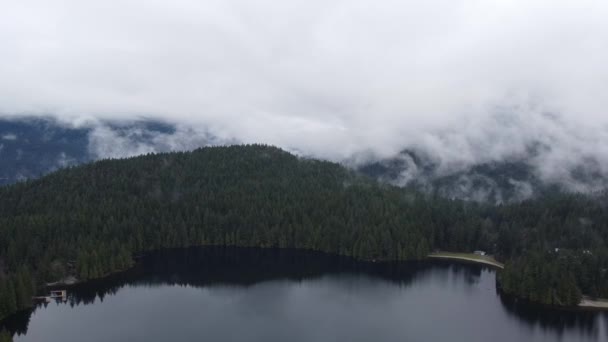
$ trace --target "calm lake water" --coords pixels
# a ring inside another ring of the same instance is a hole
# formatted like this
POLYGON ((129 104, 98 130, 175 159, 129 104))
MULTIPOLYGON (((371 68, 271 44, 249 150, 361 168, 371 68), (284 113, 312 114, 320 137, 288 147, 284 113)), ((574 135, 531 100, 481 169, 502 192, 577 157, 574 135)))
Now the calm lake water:
POLYGON ((574 312, 536 308, 504 299, 495 292, 495 271, 481 266, 442 262, 402 263, 397 264, 357 263, 348 259, 307 252, 228 248, 193 248, 154 253, 142 259, 136 268, 120 275, 71 288, 68 303, 52 303, 12 318, 4 324, 15 333, 15 341, 49 342, 164 341, 389 341, 506 341, 607 341, 608 313, 574 312))

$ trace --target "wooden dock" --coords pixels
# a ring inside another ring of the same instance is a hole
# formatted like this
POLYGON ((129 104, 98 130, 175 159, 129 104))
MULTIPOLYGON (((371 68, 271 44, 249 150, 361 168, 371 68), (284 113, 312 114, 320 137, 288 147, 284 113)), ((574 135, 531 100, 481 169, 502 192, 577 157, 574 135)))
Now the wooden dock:
POLYGON ((495 260, 492 256, 475 254, 473 253, 464 253, 442 252, 436 252, 428 255, 429 258, 446 259, 450 259, 462 261, 467 262, 483 264, 495 267, 499 269, 503 269, 505 265, 495 260))
POLYGON ((61 301, 67 301, 67 290, 52 290, 54 291, 50 291, 49 295, 45 296, 36 296, 31 298, 36 301, 41 301, 46 303, 50 303, 53 299, 61 301))

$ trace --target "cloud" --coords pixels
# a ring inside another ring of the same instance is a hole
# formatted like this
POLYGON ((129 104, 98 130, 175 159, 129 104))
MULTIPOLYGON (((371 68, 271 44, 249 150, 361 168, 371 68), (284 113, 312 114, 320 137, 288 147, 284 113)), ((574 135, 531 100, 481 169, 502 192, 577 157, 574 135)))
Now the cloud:
POLYGON ((191 150, 202 146, 223 144, 230 143, 227 141, 221 141, 207 132, 202 130, 198 130, 182 126, 170 127, 163 127, 160 130, 144 126, 146 122, 135 122, 121 127, 106 123, 98 123, 90 126, 91 131, 88 136, 88 148, 90 156, 94 159, 115 158, 124 158, 143 154, 173 151, 182 151, 191 150))
POLYGON ((75 158, 71 157, 67 154, 65 152, 61 152, 57 158, 56 163, 52 169, 54 170, 56 169, 68 167, 68 166, 77 164, 77 160, 75 158))
MULTIPOLYGON (((464 169, 472 164, 531 154, 536 171, 545 179, 563 179, 577 186, 573 172, 582 165, 597 173, 608 175, 608 68, 604 67, 608 56, 608 3, 600 1, 520 1, 432 0, 428 1, 316 0, 275 1, 271 0, 79 1, 75 0, 47 1, 24 0, 5 3, 0 14, 0 44, 3 62, 0 66, 0 112, 8 114, 52 114, 76 124, 99 119, 134 119, 143 116, 176 122, 181 128, 177 137, 160 134, 161 144, 184 148, 205 142, 187 137, 206 131, 224 141, 269 143, 323 158, 360 160, 389 157, 408 147, 427 151, 444 170, 464 169)), ((138 134, 134 131, 111 137, 115 145, 101 144, 112 133, 99 128, 92 133, 93 151, 98 156, 122 156, 154 151, 154 147, 128 140, 138 134)))
POLYGON ((17 140, 17 136, 16 135, 11 133, 8 133, 1 136, 0 137, 3 140, 13 141, 17 140))

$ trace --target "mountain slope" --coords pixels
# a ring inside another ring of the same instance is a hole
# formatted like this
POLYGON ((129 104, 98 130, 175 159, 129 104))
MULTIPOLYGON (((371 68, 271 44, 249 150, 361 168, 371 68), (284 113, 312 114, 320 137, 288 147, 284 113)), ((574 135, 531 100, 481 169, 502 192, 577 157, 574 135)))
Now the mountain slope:
POLYGON ((13 183, 22 180, 36 178, 63 167, 84 163, 92 159, 87 150, 89 130, 63 127, 52 120, 36 118, 29 118, 20 120, 12 120, 0 119, 0 185, 13 183))
POLYGON ((61 168, 77 165, 96 160, 108 158, 121 158, 155 152, 164 152, 180 150, 188 150, 217 142, 215 138, 206 132, 195 131, 159 121, 149 120, 127 121, 109 121, 91 122, 75 127, 58 121, 49 117, 27 117, 23 118, 0 119, 0 186, 28 179, 35 179, 61 168))
MULTIPOLYGON (((125 122, 113 121, 91 123, 77 127, 67 126, 50 118, 36 118, 0 119, 0 186, 28 179, 35 179, 61 168, 107 158, 122 158, 150 153, 190 150, 203 146, 227 143, 207 132, 151 120, 125 122)), ((405 150, 392 158, 373 160, 363 164, 343 162, 362 173, 386 183, 448 198, 491 203, 510 203, 543 196, 553 192, 591 192, 606 188, 608 181, 598 166, 590 163, 571 169, 565 179, 547 179, 539 174, 538 167, 539 161, 534 159, 535 151, 532 147, 529 155, 498 161, 485 161, 457 167, 445 167, 435 156, 415 150, 405 150)))
POLYGON ((433 158, 425 153, 406 150, 392 158, 384 159, 363 164, 357 167, 360 172, 383 182, 397 186, 406 187, 427 193, 434 194, 447 198, 453 198, 492 204, 519 202, 548 195, 552 193, 591 192, 605 190, 608 180, 602 173, 596 172, 590 167, 581 166, 570 171, 568 179, 547 179, 539 174, 537 167, 538 161, 534 160, 534 154, 498 161, 475 163, 452 168, 446 168, 433 158))

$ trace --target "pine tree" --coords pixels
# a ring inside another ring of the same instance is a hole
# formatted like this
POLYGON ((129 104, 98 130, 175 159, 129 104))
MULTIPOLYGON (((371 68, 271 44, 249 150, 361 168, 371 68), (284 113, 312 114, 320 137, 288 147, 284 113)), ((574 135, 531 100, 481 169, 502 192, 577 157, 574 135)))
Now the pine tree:
POLYGON ((13 340, 12 336, 8 331, 4 330, 3 329, 0 333, 0 342, 12 342, 13 340))
POLYGON ((13 280, 9 278, 6 284, 5 310, 9 313, 13 313, 17 311, 19 308, 17 304, 16 292, 15 287, 13 280))

